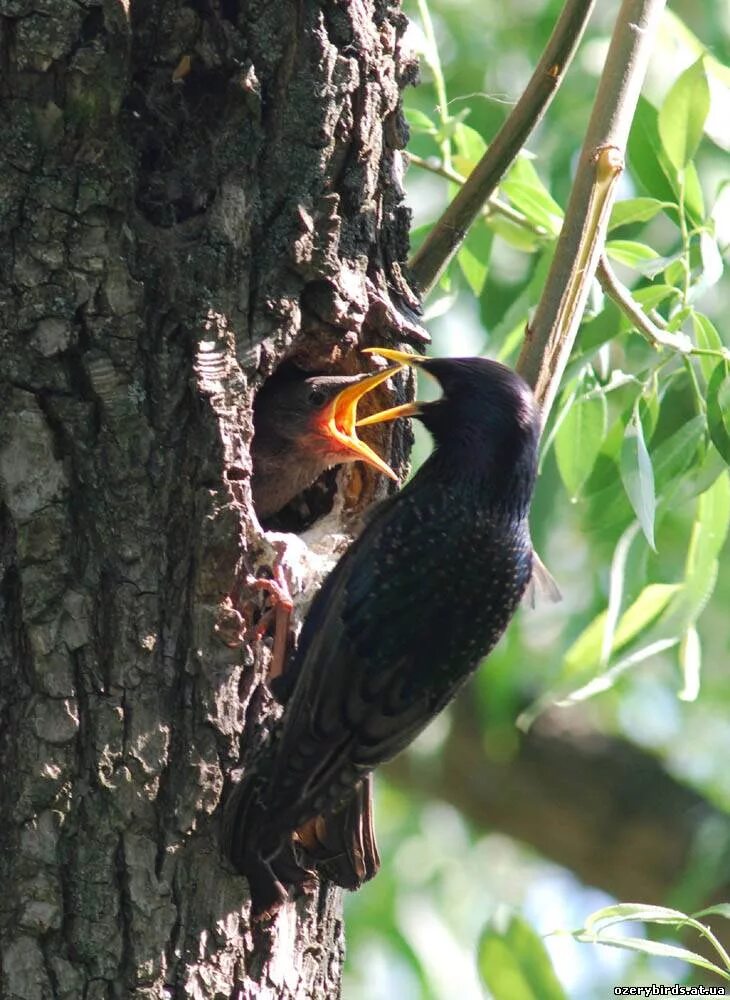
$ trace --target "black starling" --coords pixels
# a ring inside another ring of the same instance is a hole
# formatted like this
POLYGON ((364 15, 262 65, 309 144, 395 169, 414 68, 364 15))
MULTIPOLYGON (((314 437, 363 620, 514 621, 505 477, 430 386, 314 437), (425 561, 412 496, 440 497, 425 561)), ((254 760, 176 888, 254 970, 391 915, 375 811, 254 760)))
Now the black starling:
POLYGON ((398 370, 400 366, 375 373, 349 376, 307 376, 300 370, 290 366, 268 380, 254 400, 254 438, 252 444, 253 475, 252 488, 255 509, 260 519, 266 519, 281 510, 290 500, 309 486, 329 467, 345 462, 363 460, 392 479, 397 478, 388 465, 366 444, 358 438, 355 429, 357 403, 362 397, 398 370))
POLYGON ((447 704, 502 635, 531 579, 534 560, 527 519, 535 478, 540 416, 531 391, 521 378, 502 364, 481 358, 424 359, 387 350, 375 352, 402 363, 417 362, 440 383, 444 395, 434 402, 405 404, 364 419, 360 425, 410 415, 418 417, 434 437, 434 452, 403 490, 377 506, 361 535, 339 561, 316 597, 304 623, 298 647, 278 685, 286 708, 263 763, 233 793, 226 812, 226 844, 235 866, 249 878, 254 914, 270 913, 287 897, 282 882, 297 882, 296 863, 305 867, 308 852, 325 876, 351 888, 372 875, 378 866, 368 811, 370 771, 405 748, 447 704), (327 825, 339 828, 328 846, 327 825))

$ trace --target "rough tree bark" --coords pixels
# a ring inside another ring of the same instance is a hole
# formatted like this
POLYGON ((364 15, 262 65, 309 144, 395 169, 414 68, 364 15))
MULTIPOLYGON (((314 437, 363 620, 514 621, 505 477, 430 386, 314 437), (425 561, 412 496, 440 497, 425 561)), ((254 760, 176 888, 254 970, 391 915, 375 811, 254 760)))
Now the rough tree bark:
MULTIPOLYGON (((399 48, 404 22, 397 0, 147 0, 0 0, 1 140, 0 517, 1 995, 9 1000, 193 997, 332 997, 338 994, 343 949, 340 901, 332 891, 302 897, 267 931, 248 925, 246 883, 221 860, 216 838, 228 772, 259 742, 272 707, 262 684, 268 652, 243 634, 261 601, 241 585, 248 573, 270 564, 271 554, 250 506, 251 394, 284 356, 310 369, 359 367, 357 344, 408 336, 413 298, 399 270, 408 247, 398 151, 406 141, 398 94, 414 68, 399 48)), ((338 479, 343 514, 356 512, 384 488, 373 475, 353 473, 338 479)), ((318 513, 332 505, 334 478, 314 506, 318 513)))

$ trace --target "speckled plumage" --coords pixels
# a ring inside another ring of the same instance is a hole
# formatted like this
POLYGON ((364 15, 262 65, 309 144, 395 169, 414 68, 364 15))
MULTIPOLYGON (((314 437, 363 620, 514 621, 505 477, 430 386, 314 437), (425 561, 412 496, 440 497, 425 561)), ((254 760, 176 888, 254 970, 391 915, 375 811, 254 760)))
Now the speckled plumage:
MULTIPOLYGON (((508 368, 486 359, 431 359, 422 366, 440 382, 445 394, 433 403, 422 404, 420 418, 434 436, 435 450, 411 482, 397 495, 378 507, 360 536, 333 570, 313 603, 302 630, 299 647, 285 673, 286 709, 256 795, 255 815, 239 809, 231 821, 231 848, 235 863, 248 873, 256 856, 266 869, 294 830, 315 816, 342 807, 365 774, 406 747, 448 702, 502 635, 528 584, 532 570, 532 552, 527 517, 534 482, 539 416, 529 388, 508 368)), ((258 871, 259 910, 271 905, 258 871)))

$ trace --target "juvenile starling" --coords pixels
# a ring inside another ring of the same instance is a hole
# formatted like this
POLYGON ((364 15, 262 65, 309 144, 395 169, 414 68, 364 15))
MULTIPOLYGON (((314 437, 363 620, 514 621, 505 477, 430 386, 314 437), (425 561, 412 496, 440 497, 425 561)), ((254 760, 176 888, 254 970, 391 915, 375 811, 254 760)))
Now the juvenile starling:
POLYGON ((254 438, 252 444, 253 475, 252 486, 254 505, 260 520, 274 515, 329 467, 345 462, 362 460, 393 480, 397 478, 388 465, 364 442, 358 438, 355 429, 357 404, 361 398, 400 368, 394 367, 376 373, 347 376, 307 376, 300 370, 290 366, 268 380, 254 400, 254 438))
POLYGON ((401 492, 379 504, 361 535, 335 566, 314 601, 303 626, 299 646, 280 681, 279 694, 287 706, 262 765, 234 791, 225 815, 227 848, 236 867, 249 878, 254 914, 272 913, 287 896, 282 882, 297 882, 296 864, 306 867, 308 851, 325 876, 354 888, 378 868, 368 809, 370 771, 405 748, 448 703, 502 635, 532 577, 533 553, 527 518, 535 479, 540 416, 530 389, 517 374, 497 362, 480 358, 425 359, 381 349, 377 353, 403 364, 417 362, 442 385, 443 395, 434 402, 404 404, 364 419, 360 425, 412 415, 420 419, 435 439, 431 456, 401 492), (338 826, 339 855, 327 846, 327 825, 338 826), (352 858, 346 844, 356 844, 352 858))

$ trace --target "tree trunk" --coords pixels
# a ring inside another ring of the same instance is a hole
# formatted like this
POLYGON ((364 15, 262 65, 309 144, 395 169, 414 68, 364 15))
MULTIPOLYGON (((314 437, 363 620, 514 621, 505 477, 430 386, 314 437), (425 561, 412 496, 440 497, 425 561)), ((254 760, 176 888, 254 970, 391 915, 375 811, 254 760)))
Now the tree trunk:
MULTIPOLYGON (((0 532, 1 990, 6 1000, 192 997, 337 997, 343 950, 340 899, 326 886, 286 906, 273 926, 249 924, 247 885, 219 854, 218 831, 228 775, 260 742, 273 707, 263 684, 268 651, 244 627, 260 609, 260 598, 246 591, 245 576, 270 562, 271 552, 252 511, 249 488, 252 393, 284 356, 311 370, 355 370, 359 343, 418 334, 409 309, 416 303, 399 270, 407 249, 407 217, 399 181, 399 150, 405 138, 398 93, 414 67, 399 51, 404 19, 391 0, 190 0, 110 0, 84 5, 68 0, 0 0, 1 166, 0 532)), ((356 512, 382 489, 376 476, 359 472, 337 479, 347 507, 356 512)), ((331 490, 313 511, 332 504, 331 490)))

